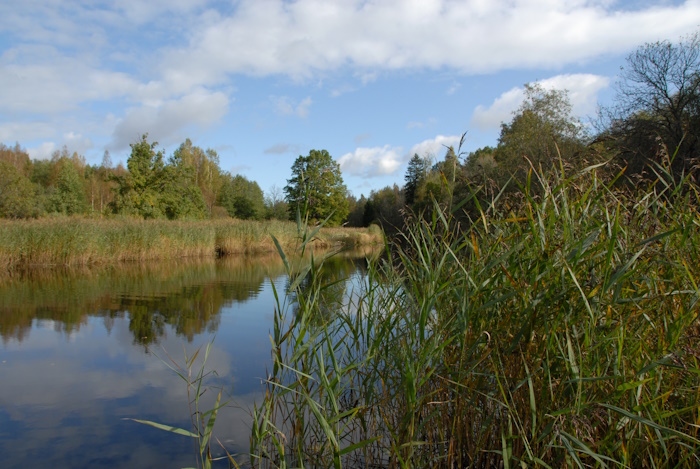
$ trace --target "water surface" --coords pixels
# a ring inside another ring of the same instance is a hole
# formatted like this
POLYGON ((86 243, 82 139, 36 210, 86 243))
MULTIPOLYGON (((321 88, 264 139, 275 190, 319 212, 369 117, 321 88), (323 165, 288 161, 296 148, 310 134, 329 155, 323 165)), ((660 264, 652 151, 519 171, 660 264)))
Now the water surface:
MULTIPOLYGON (((164 362, 183 364, 187 356, 214 340, 206 368, 217 373, 209 376, 208 385, 223 388, 230 401, 217 420, 214 434, 230 452, 246 452, 249 447, 250 407, 261 400, 262 381, 270 364, 270 333, 275 304, 273 284, 281 295, 288 284, 283 265, 276 256, 158 263, 76 270, 35 270, 0 278, 0 467, 177 467, 196 466, 194 440, 135 423, 128 418, 147 419, 191 430, 186 384, 164 362)), ((334 290, 341 297, 364 270, 364 259, 345 255, 326 263, 326 276, 342 280, 334 290)), ((212 405, 216 392, 206 392, 203 401, 204 410, 212 405)))

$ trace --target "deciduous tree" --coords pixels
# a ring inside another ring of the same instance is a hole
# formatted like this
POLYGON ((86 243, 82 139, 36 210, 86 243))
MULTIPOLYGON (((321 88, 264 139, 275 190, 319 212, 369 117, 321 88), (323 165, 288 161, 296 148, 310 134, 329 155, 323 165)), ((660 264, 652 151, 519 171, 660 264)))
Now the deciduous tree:
POLYGON ((346 196, 347 190, 344 184, 338 163, 334 161, 327 150, 311 150, 307 156, 298 156, 292 167, 292 175, 284 189, 289 208, 290 218, 295 218, 298 211, 303 215, 306 210, 310 219, 320 221, 328 218, 328 225, 333 226, 342 224, 348 213, 348 202, 346 196))

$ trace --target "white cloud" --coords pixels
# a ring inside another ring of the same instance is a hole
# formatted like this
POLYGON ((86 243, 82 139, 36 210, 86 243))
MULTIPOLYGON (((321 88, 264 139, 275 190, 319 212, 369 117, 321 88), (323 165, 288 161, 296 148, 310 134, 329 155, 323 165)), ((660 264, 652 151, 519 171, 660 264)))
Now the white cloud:
POLYGON ((401 148, 392 148, 389 144, 382 147, 375 147, 367 148, 363 147, 357 148, 354 152, 343 155, 338 160, 341 170, 352 175, 364 177, 375 177, 393 174, 397 171, 406 158, 401 152, 401 148))
POLYGON ((415 154, 417 154, 422 157, 427 156, 435 158, 441 157, 446 151, 446 147, 452 146, 456 147, 460 143, 461 136, 458 135, 450 136, 439 135, 432 139, 425 140, 413 146, 410 150, 407 156, 407 160, 415 154))
POLYGON ((93 148, 93 144, 90 138, 86 137, 79 133, 76 133, 71 131, 63 135, 63 140, 64 144, 68 147, 71 152, 76 152, 81 155, 85 155, 85 154, 89 149, 93 148))
POLYGON ((461 136, 447 136, 439 135, 432 139, 429 139, 412 146, 409 152, 403 152, 403 148, 387 145, 380 147, 361 147, 340 157, 338 161, 342 171, 355 176, 370 178, 396 174, 402 166, 416 153, 422 156, 429 156, 436 157, 441 156, 446 151, 445 147, 459 144, 461 136))
POLYGON ((161 104, 153 106, 143 106, 128 110, 124 118, 117 122, 113 134, 110 149, 119 150, 126 148, 129 144, 138 140, 142 134, 148 133, 150 141, 157 141, 163 145, 172 144, 186 137, 180 133, 192 125, 203 127, 208 127, 218 122, 228 111, 228 98, 223 92, 212 92, 201 89, 178 99, 166 100, 161 104))
POLYGON ((43 138, 53 138, 56 132, 54 126, 46 122, 10 122, 0 125, 0 142, 10 143, 15 142, 19 142, 33 140, 43 138))
POLYGON ((29 148, 28 147, 27 152, 32 159, 45 160, 50 158, 53 152, 57 149, 57 145, 53 142, 44 142, 37 147, 29 148))
POLYGON ((687 0, 679 5, 667 4, 625 10, 620 3, 602 0, 546 1, 520 0, 498 0, 471 2, 440 0, 366 2, 361 0, 338 2, 320 2, 316 0, 300 0, 291 3, 280 0, 241 0, 232 14, 219 16, 194 32, 187 47, 170 51, 164 58, 164 67, 173 70, 205 70, 210 74, 242 73, 253 75, 285 74, 294 77, 309 77, 320 71, 331 71, 349 65, 360 70, 362 82, 372 81, 378 70, 449 67, 468 74, 494 72, 506 69, 525 67, 551 68, 592 59, 603 54, 626 52, 644 42, 661 38, 674 38, 695 30, 700 13, 698 0, 687 0))
MULTIPOLYGON (((607 77, 590 74, 568 74, 559 75, 537 82, 546 89, 554 89, 567 90, 574 115, 582 116, 593 111, 596 105, 598 93, 609 86, 611 80, 607 77)), ((524 100, 524 88, 516 87, 503 93, 488 107, 481 105, 477 106, 472 117, 471 124, 482 130, 498 128, 502 122, 510 122, 514 113, 524 100)))
POLYGON ((309 109, 313 101, 312 101, 311 97, 306 97, 297 104, 293 99, 287 96, 270 96, 270 100, 273 104, 275 111, 276 112, 281 115, 296 115, 302 118, 306 118, 309 113, 309 109))

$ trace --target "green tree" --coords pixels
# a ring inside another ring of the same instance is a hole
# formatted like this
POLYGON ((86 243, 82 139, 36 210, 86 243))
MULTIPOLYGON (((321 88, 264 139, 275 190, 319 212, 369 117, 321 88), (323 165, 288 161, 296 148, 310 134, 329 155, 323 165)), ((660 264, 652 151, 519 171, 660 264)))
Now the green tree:
POLYGON ((71 160, 62 158, 58 165, 58 175, 50 206, 51 211, 68 215, 73 215, 83 213, 87 210, 87 202, 83 185, 83 181, 76 167, 71 160))
POLYGON ((130 145, 132 150, 127 162, 128 173, 115 176, 116 192, 112 205, 114 212, 136 215, 146 218, 159 218, 164 216, 161 208, 160 197, 164 180, 163 175, 164 165, 162 152, 155 150, 158 142, 148 143, 147 134, 144 134, 139 142, 130 145))
POLYGON ((414 154, 414 155, 409 162, 405 178, 404 192, 406 205, 413 206, 416 200, 417 192, 424 183, 429 169, 429 160, 425 158, 421 158, 418 154, 414 154))
POLYGON ((7 218, 28 218, 36 215, 37 211, 34 186, 28 178, 19 171, 15 165, 6 161, 0 161, 0 217, 7 218))
POLYGON ((159 202, 160 209, 168 219, 194 218, 200 219, 205 217, 209 213, 201 190, 193 176, 194 168, 182 159, 181 155, 176 151, 171 157, 163 169, 161 176, 162 180, 159 202))
POLYGON ((182 165, 192 168, 190 174, 193 184, 199 187, 207 208, 210 213, 218 198, 222 183, 222 174, 219 166, 220 162, 217 152, 211 149, 204 150, 199 147, 194 145, 188 137, 174 153, 173 157, 180 161, 182 165))
POLYGON ((231 217, 242 219, 264 219, 265 209, 264 195, 257 182, 248 180, 247 178, 241 175, 231 176, 227 174, 223 176, 223 182, 218 203, 225 208, 231 217))
POLYGON ((567 91, 554 89, 547 90, 537 83, 525 85, 525 100, 515 113, 511 122, 502 125, 495 157, 499 167, 500 182, 504 182, 512 174, 522 182, 529 169, 529 164, 525 159, 529 160, 536 168, 540 165, 547 170, 557 159, 559 154, 568 161, 582 149, 586 134, 582 124, 573 114, 567 91))
POLYGON ((405 206, 404 193, 395 183, 393 186, 387 186, 377 191, 372 191, 368 200, 365 205, 363 224, 367 226, 372 223, 378 223, 387 233, 396 232, 402 228, 403 224, 403 216, 402 212, 405 206))
POLYGON ((284 188, 285 198, 289 205, 290 218, 295 219, 297 212, 303 213, 306 209, 310 219, 318 221, 328 218, 328 226, 339 226, 345 219, 348 213, 348 202, 346 196, 347 190, 342 178, 339 165, 332 158, 326 150, 311 150, 307 156, 299 156, 295 161, 292 167, 292 177, 284 188))

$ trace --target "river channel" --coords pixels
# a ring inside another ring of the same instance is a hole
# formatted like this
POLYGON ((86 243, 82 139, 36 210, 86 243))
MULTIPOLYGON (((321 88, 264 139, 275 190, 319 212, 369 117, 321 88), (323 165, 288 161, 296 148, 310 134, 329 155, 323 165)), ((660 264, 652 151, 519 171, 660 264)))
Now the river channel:
MULTIPOLYGON (((200 359, 208 343, 212 344, 205 370, 212 371, 206 382, 210 388, 200 402, 205 411, 213 403, 219 388, 228 402, 218 416, 213 434, 229 452, 245 454, 249 450, 250 408, 262 398, 262 382, 271 364, 270 334, 275 306, 273 285, 282 296, 289 282, 279 256, 264 256, 139 264, 71 270, 40 269, 0 276, 0 468, 152 467, 196 467, 194 439, 162 431, 129 419, 144 419, 192 430, 186 383, 166 365, 181 365, 201 347, 200 359)), ((366 263, 363 253, 337 255, 325 263, 325 274, 341 285, 338 301, 347 296, 364 275, 366 263)), ((217 444, 213 448, 216 457, 225 453, 217 444)))

